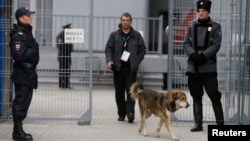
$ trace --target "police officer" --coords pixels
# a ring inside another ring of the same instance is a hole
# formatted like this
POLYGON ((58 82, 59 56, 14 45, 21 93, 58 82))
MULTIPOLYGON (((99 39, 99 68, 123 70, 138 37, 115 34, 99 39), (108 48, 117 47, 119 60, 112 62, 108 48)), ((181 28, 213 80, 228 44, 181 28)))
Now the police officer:
POLYGON ((64 29, 71 28, 71 24, 67 24, 63 26, 63 31, 62 31, 58 34, 56 39, 58 51, 59 70, 59 88, 71 88, 70 85, 70 75, 71 69, 70 71, 71 63, 71 54, 73 50, 73 44, 69 43, 65 43, 64 40, 64 29))
POLYGON ((15 94, 14 99, 12 105, 13 118, 14 126, 12 136, 13 140, 32 141, 32 135, 24 132, 22 125, 22 121, 26 118, 27 114, 32 98, 33 93, 33 89, 36 89, 38 84, 37 81, 37 76, 36 67, 39 61, 39 46, 32 34, 32 25, 31 27, 32 19, 32 15, 36 12, 31 11, 24 7, 21 7, 16 10, 15 15, 18 24, 14 24, 12 29, 10 33, 10 44, 9 42, 11 54, 13 61, 13 70, 11 78, 14 84, 15 94))
POLYGON ((202 87, 204 87, 212 103, 213 108, 215 116, 216 122, 219 126, 224 124, 224 119, 222 106, 221 99, 221 94, 218 89, 217 70, 217 59, 216 55, 221 47, 222 36, 221 25, 215 22, 211 19, 209 15, 212 2, 209 0, 198 0, 197 3, 197 7, 198 19, 189 23, 187 33, 184 39, 183 46, 186 53, 189 56, 187 61, 188 65, 186 74, 188 75, 188 87, 190 91, 191 95, 193 99, 193 110, 195 125, 191 130, 191 132, 201 131, 203 130, 202 123, 203 118, 202 113, 202 97, 204 92, 202 87))

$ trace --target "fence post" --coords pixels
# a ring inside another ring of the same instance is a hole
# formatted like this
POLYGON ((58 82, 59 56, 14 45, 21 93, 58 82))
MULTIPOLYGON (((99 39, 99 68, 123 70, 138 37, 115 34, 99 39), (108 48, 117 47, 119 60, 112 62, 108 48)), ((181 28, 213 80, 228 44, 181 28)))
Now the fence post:
POLYGON ((162 42, 163 36, 162 38, 163 34, 163 15, 162 15, 160 16, 159 17, 159 21, 158 26, 159 24, 158 31, 158 45, 157 43, 158 47, 157 46, 158 49, 158 54, 161 55, 162 53, 162 48, 163 40, 162 42))

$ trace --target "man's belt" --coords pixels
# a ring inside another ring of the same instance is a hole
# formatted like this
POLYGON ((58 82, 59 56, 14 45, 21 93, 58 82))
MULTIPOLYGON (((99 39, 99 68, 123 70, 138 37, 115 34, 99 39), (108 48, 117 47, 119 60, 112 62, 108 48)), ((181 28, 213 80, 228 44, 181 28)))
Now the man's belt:
POLYGON ((30 63, 24 62, 22 63, 18 63, 21 68, 23 68, 26 73, 33 73, 35 71, 36 67, 37 66, 30 63))

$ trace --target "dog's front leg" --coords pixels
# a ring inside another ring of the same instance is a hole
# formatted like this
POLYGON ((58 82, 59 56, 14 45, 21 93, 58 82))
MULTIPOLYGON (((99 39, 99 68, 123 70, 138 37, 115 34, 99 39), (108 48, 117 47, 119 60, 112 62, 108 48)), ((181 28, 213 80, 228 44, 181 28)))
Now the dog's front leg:
POLYGON ((179 141, 175 135, 172 128, 169 117, 165 117, 164 121, 165 123, 165 125, 171 137, 174 141, 179 141))
POLYGON ((159 134, 162 126, 164 122, 165 121, 161 118, 160 117, 160 121, 157 128, 155 133, 155 137, 158 137, 159 139, 160 135, 159 134))

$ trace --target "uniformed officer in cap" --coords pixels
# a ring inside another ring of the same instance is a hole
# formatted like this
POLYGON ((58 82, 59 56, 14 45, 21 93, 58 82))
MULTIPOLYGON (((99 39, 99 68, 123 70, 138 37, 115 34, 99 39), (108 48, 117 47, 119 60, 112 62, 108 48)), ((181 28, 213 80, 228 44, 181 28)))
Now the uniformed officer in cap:
POLYGON ((38 84, 37 81, 37 76, 36 67, 39 61, 39 46, 32 34, 32 25, 31 27, 32 19, 32 15, 36 12, 31 11, 24 7, 21 7, 16 10, 15 15, 17 22, 13 27, 10 33, 10 44, 9 42, 11 54, 13 61, 13 70, 11 78, 14 84, 15 94, 14 99, 12 105, 12 110, 14 126, 12 136, 13 140, 32 141, 32 135, 24 132, 22 125, 22 121, 26 118, 27 114, 32 98, 33 93, 33 89, 36 89, 38 84))
POLYGON ((186 35, 185 36, 183 44, 184 49, 188 57, 187 63, 188 65, 186 73, 188 77, 188 86, 191 95, 193 99, 193 110, 195 125, 191 130, 191 132, 199 131, 203 131, 202 122, 203 118, 202 107, 202 97, 204 93, 203 88, 205 89, 212 103, 216 121, 217 125, 223 125, 224 121, 223 110, 221 100, 221 94, 218 89, 217 70, 217 59, 216 55, 220 49, 221 45, 222 37, 221 25, 218 23, 212 20, 209 14, 212 2, 209 0, 198 0, 197 3, 197 7, 198 19, 189 23, 186 35))
POLYGON ((73 44, 71 43, 65 43, 64 38, 64 30, 72 27, 70 23, 63 26, 63 31, 60 32, 57 36, 56 40, 58 51, 59 70, 59 88, 63 88, 70 89, 70 77, 71 69, 70 71, 71 65, 71 54, 73 50, 73 44))

